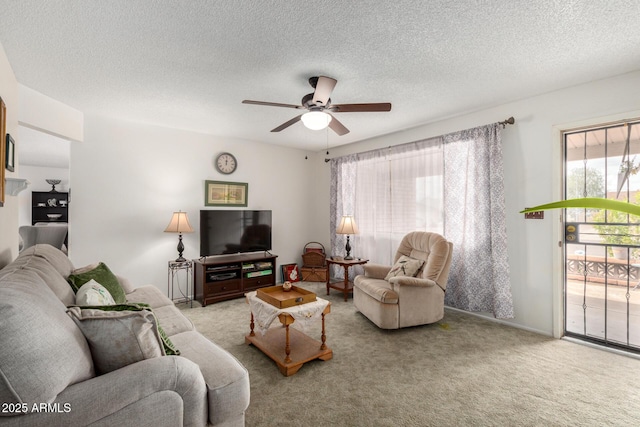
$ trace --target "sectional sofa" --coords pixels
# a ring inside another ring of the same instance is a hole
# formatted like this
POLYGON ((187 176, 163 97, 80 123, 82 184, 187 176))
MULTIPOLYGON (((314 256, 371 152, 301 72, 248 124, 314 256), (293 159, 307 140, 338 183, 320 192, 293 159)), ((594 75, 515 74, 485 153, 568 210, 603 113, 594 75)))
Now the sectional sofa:
MULTIPOLYGON (((64 253, 49 245, 36 245, 25 250, 10 264, 0 271, 0 409, 0 424, 9 426, 74 425, 108 426, 119 425, 189 426, 242 426, 250 396, 248 371, 232 355, 196 331, 193 325, 157 287, 150 285, 135 288, 125 279, 116 275, 129 303, 146 303, 152 309, 136 320, 147 327, 159 324, 180 355, 165 355, 165 351, 106 373, 99 372, 97 361, 106 354, 96 354, 100 346, 89 339, 68 310, 76 305, 75 294, 66 279, 77 270, 64 253)), ((113 344, 106 342, 110 352, 118 350, 120 343, 116 338, 113 344)))

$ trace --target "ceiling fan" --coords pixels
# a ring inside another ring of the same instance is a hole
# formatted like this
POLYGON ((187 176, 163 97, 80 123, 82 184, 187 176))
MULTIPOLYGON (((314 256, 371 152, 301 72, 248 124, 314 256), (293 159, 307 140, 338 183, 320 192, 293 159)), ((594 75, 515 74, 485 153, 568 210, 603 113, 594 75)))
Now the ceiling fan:
POLYGON ((349 133, 349 130, 338 120, 330 113, 357 112, 387 112, 391 110, 391 103, 368 103, 346 104, 332 104, 330 96, 338 80, 325 76, 309 77, 309 84, 315 89, 313 93, 308 94, 303 97, 300 105, 278 103, 248 100, 243 100, 242 103, 249 104, 309 110, 305 113, 301 114, 273 129, 271 132, 279 132, 302 120, 305 126, 311 129, 318 130, 328 127, 341 136, 349 133))

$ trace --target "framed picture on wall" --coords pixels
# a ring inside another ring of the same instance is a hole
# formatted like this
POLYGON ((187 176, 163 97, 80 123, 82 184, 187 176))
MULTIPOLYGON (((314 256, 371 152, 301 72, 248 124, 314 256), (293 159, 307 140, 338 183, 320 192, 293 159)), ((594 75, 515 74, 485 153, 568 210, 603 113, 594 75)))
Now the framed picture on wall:
POLYGON ((217 181, 211 181, 207 180, 205 183, 205 206, 223 206, 246 207, 248 203, 248 183, 217 181))
POLYGON ((15 164, 15 142, 12 136, 7 133, 6 136, 5 166, 10 172, 14 172, 15 164))
MULTIPOLYGON (((4 207, 5 195, 5 178, 6 150, 6 146, 4 143, 0 143, 0 207, 4 207)), ((4 102, 0 96, 0 135, 1 141, 5 141, 6 129, 6 106, 4 102)))
POLYGON ((297 282, 301 280, 301 276, 300 276, 297 264, 294 263, 290 264, 285 264, 281 265, 282 279, 284 281, 297 282))

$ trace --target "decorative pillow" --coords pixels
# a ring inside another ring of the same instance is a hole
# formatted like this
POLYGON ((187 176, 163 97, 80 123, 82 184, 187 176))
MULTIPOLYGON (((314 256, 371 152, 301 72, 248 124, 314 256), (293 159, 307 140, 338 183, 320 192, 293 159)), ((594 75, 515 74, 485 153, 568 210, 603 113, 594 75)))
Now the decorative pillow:
POLYGON ((92 279, 93 279, 107 289, 117 304, 121 304, 126 302, 126 296, 124 291, 117 278, 105 264, 101 262, 100 263, 75 270, 71 273, 67 279, 76 294, 80 287, 92 279))
POLYGON ((388 281, 390 278, 400 276, 415 277, 424 263, 424 261, 412 258, 402 255, 394 265, 384 279, 388 281))
POLYGON ((99 309, 75 307, 68 307, 68 312, 83 334, 88 342, 95 368, 98 374, 104 374, 142 360, 165 355, 161 337, 158 331, 156 318, 150 310, 130 311, 107 311, 99 309))
MULTIPOLYGON (((143 303, 127 303, 113 306, 93 307, 105 310, 115 311, 120 310, 128 310, 137 311, 144 310, 153 311, 149 304, 143 303)), ((180 355, 180 352, 171 341, 159 322, 156 317, 157 325, 158 329, 166 355, 180 355)))
POLYGON ((93 279, 91 279, 79 288, 78 292, 76 294, 76 305, 81 306, 97 306, 114 305, 116 304, 113 298, 107 289, 93 279))
MULTIPOLYGON (((130 311, 139 312, 145 310, 151 312, 155 319, 155 314, 153 314, 152 309, 149 304, 143 303, 130 303, 128 302, 123 304, 87 306, 79 307, 82 309, 88 309, 106 311, 130 311)), ((180 352, 171 341, 161 326, 156 318, 157 329, 166 355, 180 355, 180 352)), ((72 309, 73 306, 67 307, 72 309)))

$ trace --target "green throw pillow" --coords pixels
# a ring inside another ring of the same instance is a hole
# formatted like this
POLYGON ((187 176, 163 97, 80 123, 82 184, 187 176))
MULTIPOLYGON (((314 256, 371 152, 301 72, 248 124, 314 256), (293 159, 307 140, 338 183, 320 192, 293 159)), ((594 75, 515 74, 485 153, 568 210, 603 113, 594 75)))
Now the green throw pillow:
POLYGON ((117 304, 121 304, 126 302, 126 295, 116 276, 111 271, 102 261, 96 267, 90 270, 76 273, 72 272, 67 279, 76 294, 81 286, 92 279, 107 289, 117 304))
MULTIPOLYGON (((150 306, 145 303, 124 303, 122 304, 99 306, 82 306, 81 309, 92 309, 106 311, 139 311, 146 310, 153 312, 150 306)), ((158 328, 158 332, 161 338, 166 355, 180 355, 180 352, 171 341, 162 328, 156 317, 156 321, 158 328)))

